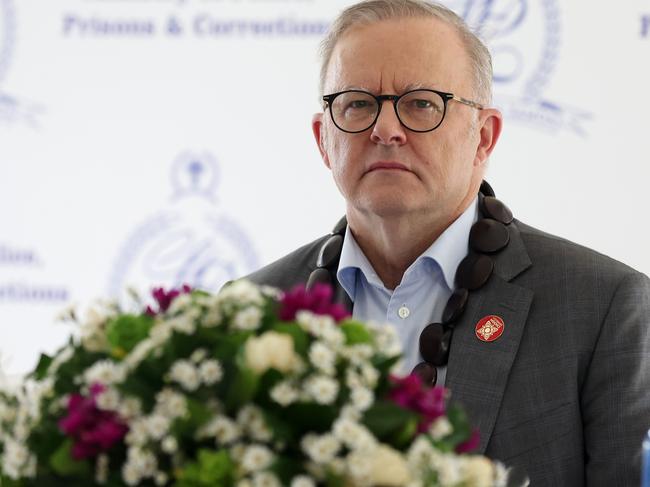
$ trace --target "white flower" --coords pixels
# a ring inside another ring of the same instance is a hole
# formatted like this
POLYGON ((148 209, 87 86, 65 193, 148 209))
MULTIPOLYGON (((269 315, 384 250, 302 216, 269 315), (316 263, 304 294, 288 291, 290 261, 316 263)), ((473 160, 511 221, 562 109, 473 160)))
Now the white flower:
POLYGON ((430 465, 433 470, 437 471, 439 482, 443 485, 455 485, 463 481, 461 457, 451 454, 438 453, 434 449, 430 457, 430 465))
POLYGON ((506 487, 508 483, 508 478, 509 474, 508 469, 501 463, 495 460, 494 465, 495 472, 494 473, 494 487, 506 487))
POLYGON ((252 482, 252 487, 281 487, 281 483, 275 475, 270 472, 257 472, 253 475, 252 482))
POLYGON ((178 449, 178 443, 175 437, 171 436, 166 436, 161 443, 161 447, 162 451, 168 454, 172 454, 176 452, 178 449))
POLYGON ((108 475, 109 459, 108 455, 104 454, 100 454, 97 458, 95 466, 95 479, 96 483, 101 484, 107 483, 108 475))
POLYGON ((33 461, 33 455, 23 443, 17 441, 11 437, 6 437, 4 445, 4 451, 2 457, 2 464, 1 469, 5 475, 17 480, 25 475, 30 463, 33 461))
POLYGON ((187 412, 187 403, 185 397, 171 389, 165 388, 156 395, 156 411, 172 419, 185 416, 187 412))
POLYGON ((350 398, 354 407, 361 411, 367 410, 372 404, 374 400, 374 395, 372 391, 364 387, 352 387, 350 398))
POLYGON ((183 314, 167 320, 166 323, 175 331, 185 334, 189 335, 193 334, 196 330, 196 325, 195 320, 193 317, 186 314, 183 314))
POLYGON ((126 368, 130 370, 134 370, 149 354, 157 345, 152 339, 145 339, 138 343, 125 358, 124 358, 122 362, 126 368))
POLYGON ((194 391, 200 386, 200 380, 199 373, 195 366, 190 361, 184 360, 177 360, 172 366, 169 372, 169 376, 170 380, 177 382, 186 390, 190 391, 194 391))
POLYGON ((293 339, 288 335, 272 331, 268 331, 258 337, 252 337, 247 340, 245 346, 245 359, 248 366, 258 374, 262 374, 270 368, 274 368, 281 372, 289 372, 298 368, 300 361, 294 349, 293 339))
POLYGON ((87 385, 91 385, 94 383, 100 383, 104 385, 118 384, 124 381, 126 377, 126 369, 120 364, 116 363, 111 360, 102 360, 97 362, 85 371, 83 375, 84 381, 87 385))
MULTIPOLYGON (((410 480, 411 477, 407 463, 403 456, 397 451, 387 446, 382 444, 375 449, 372 455, 372 467, 370 473, 371 481, 373 485, 380 485, 388 487, 398 487, 406 485, 410 480)), ((469 483, 468 485, 474 486, 476 484, 469 483)))
POLYGON ((259 308, 254 306, 249 306, 237 312, 233 318, 232 323, 233 328, 240 330, 256 330, 260 325, 263 314, 259 308))
POLYGON ((375 337, 376 337, 376 346, 379 351, 388 356, 395 356, 402 353, 402 346, 396 330, 392 325, 384 325, 378 327, 375 337))
POLYGON ((315 336, 320 337, 324 334, 324 330, 336 328, 336 323, 332 317, 328 315, 317 315, 309 311, 301 310, 296 313, 296 322, 306 331, 315 336))
POLYGON ((191 354, 190 359, 194 364, 198 364, 207 358, 208 354, 207 350, 203 348, 199 348, 201 349, 197 349, 191 354))
POLYGON ((173 332, 172 328, 168 322, 157 322, 150 330, 149 334, 149 338, 153 344, 157 346, 165 344, 171 337, 173 332))
POLYGON ((265 469, 270 466, 270 465, 274 459, 274 455, 266 446, 260 445, 252 445, 247 447, 242 456, 241 464, 243 469, 248 472, 253 472, 265 469))
POLYGON ((312 477, 305 475, 299 475, 294 477, 291 481, 290 487, 316 487, 316 483, 312 477))
POLYGON ((299 396, 299 392, 290 381, 282 381, 277 384, 271 389, 270 394, 271 397, 274 401, 283 406, 287 406, 293 403, 298 400, 299 396))
POLYGON ((171 425, 171 419, 168 417, 161 414, 154 414, 146 418, 146 427, 148 435, 151 439, 159 440, 165 436, 168 432, 171 425))
POLYGON ((345 418, 339 418, 334 422, 333 429, 334 435, 351 450, 364 449, 364 450, 371 449, 376 445, 376 440, 370 431, 364 426, 353 420, 345 418))
POLYGON ((238 424, 226 416, 222 416, 218 415, 213 418, 207 423, 201 427, 197 434, 198 439, 214 437, 219 444, 226 444, 231 443, 239 439, 241 435, 241 430, 238 424))
POLYGON ((187 293, 183 293, 174 298, 167 311, 167 314, 172 315, 176 314, 185 310, 192 305, 192 298, 191 294, 187 293))
POLYGON ((223 301, 231 301, 237 303, 244 303, 258 305, 263 305, 264 299, 258 287, 250 282, 245 280, 237 280, 224 287, 219 293, 218 297, 223 301))
POLYGON ((309 349, 309 359, 314 366, 325 374, 332 375, 335 373, 335 365, 336 355, 334 351, 322 342, 316 340, 309 349))
POLYGON ((115 411, 119 409, 121 399, 119 394, 117 390, 113 388, 108 388, 99 394, 96 398, 96 404, 98 408, 103 410, 110 411, 115 411))
POLYGON ((199 374, 203 383, 206 385, 212 385, 218 382, 222 379, 223 375, 223 370, 220 363, 216 359, 211 359, 202 363, 199 367, 199 374))
POLYGON ((161 471, 160 471, 155 474, 154 479, 155 483, 159 486, 163 486, 167 484, 169 480, 168 476, 165 472, 161 471))
POLYGON ((203 326, 209 328, 218 326, 222 322, 223 316, 220 309, 215 307, 208 310, 204 317, 202 321, 203 326))
POLYGON ((59 367, 65 363, 73 357, 74 353, 74 349, 72 346, 68 345, 61 350, 54 358, 50 364, 48 368, 47 375, 54 375, 58 371, 59 367))
POLYGON ((237 417, 237 422, 242 430, 246 431, 252 438, 258 441, 269 441, 272 437, 272 433, 267 425, 262 412, 259 408, 251 405, 246 405, 240 412, 237 417))
POLYGON ((341 443, 333 434, 327 433, 323 435, 308 434, 304 437, 301 445, 303 450, 315 463, 326 464, 332 461, 339 451, 341 447, 341 443))
POLYGON ((141 414, 142 406, 140 400, 136 398, 130 397, 120 401, 117 410, 119 415, 123 418, 129 420, 141 414))
POLYGON ((465 484, 477 487, 493 487, 494 483, 494 469, 492 463, 485 457, 477 455, 465 455, 460 457, 462 460, 462 474, 465 484))
POLYGON ((439 440, 447 436, 453 432, 453 427, 447 417, 442 416, 433 421, 429 429, 429 435, 435 440, 439 440))
POLYGON ((305 381, 304 386, 306 392, 317 403, 326 405, 334 403, 339 391, 339 385, 337 381, 327 376, 312 376, 305 381))
POLYGON ((407 453, 407 459, 411 468, 418 470, 429 464, 429 460, 433 451, 433 447, 430 441, 424 435, 420 435, 415 440, 410 447, 407 453))
POLYGON ((346 458, 347 469, 349 474, 354 480, 356 485, 372 485, 371 482, 372 469, 374 465, 372 457, 374 450, 353 450, 346 458))
POLYGON ((140 418, 131 422, 129 426, 129 430, 125 438, 125 442, 129 445, 133 445, 134 446, 139 445, 141 446, 147 443, 149 439, 149 430, 146 418, 140 418))
POLYGON ((374 389, 377 384, 380 374, 376 368, 369 364, 363 364, 361 367, 361 375, 367 387, 374 389))

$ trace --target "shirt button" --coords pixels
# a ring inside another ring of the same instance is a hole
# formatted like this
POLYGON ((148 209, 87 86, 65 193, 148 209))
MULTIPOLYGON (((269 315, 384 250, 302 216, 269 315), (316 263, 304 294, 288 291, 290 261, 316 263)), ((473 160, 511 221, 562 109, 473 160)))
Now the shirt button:
POLYGON ((403 319, 405 319, 410 315, 410 311, 408 307, 406 305, 402 305, 399 309, 398 312, 398 316, 403 319))

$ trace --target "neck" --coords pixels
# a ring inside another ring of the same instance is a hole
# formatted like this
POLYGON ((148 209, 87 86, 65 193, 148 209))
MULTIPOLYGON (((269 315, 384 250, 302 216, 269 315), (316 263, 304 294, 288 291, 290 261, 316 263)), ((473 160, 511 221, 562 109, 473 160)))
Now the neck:
POLYGON ((400 283, 407 268, 438 239, 441 234, 466 210, 475 197, 475 193, 464 199, 455 211, 444 217, 428 215, 420 216, 412 213, 405 216, 396 216, 386 217, 373 214, 361 213, 349 207, 347 213, 348 224, 360 248, 387 289, 395 289, 400 283))

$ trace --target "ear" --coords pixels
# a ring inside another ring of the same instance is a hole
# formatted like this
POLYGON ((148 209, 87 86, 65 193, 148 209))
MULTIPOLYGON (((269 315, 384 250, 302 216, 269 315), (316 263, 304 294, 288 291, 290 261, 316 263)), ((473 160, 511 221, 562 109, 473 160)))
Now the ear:
POLYGON ((324 113, 316 113, 312 118, 312 130, 322 158, 326 166, 331 169, 328 155, 325 148, 325 141, 323 117, 324 113))
POLYGON ((480 111, 478 123, 479 131, 479 141, 474 162, 475 166, 484 165, 487 161, 499 138, 501 132, 503 117, 499 110, 492 108, 487 108, 480 111))

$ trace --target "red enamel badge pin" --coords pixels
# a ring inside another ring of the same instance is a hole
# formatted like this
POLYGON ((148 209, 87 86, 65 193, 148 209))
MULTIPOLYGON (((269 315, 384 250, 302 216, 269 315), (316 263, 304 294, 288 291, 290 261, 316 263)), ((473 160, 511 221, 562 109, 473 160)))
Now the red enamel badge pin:
POLYGON ((491 342, 497 340, 503 333, 505 325, 503 320, 498 316, 492 314, 481 319, 477 324, 475 328, 476 335, 479 340, 486 342, 491 342))

